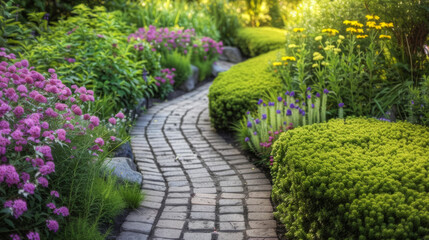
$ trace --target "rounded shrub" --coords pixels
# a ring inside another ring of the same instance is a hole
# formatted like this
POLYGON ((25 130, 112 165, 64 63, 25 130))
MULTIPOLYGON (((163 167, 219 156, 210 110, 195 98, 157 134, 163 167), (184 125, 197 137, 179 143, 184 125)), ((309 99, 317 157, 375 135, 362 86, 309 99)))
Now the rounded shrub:
POLYGON ((274 215, 286 226, 288 238, 295 239, 423 239, 429 235, 429 163, 428 159, 429 145, 429 128, 404 122, 393 123, 380 121, 375 119, 353 118, 332 120, 326 123, 316 124, 291 130, 283 134, 273 147, 274 161, 271 172, 273 177, 272 199, 278 206, 274 215))
POLYGON ((240 120, 246 111, 256 109, 255 103, 267 92, 274 89, 281 89, 281 80, 268 71, 268 62, 276 59, 279 52, 278 50, 251 59, 236 65, 226 72, 220 74, 214 81, 210 88, 209 97, 209 107, 212 124, 218 129, 226 129, 232 126, 232 124, 240 120))
POLYGON ((260 28, 242 28, 238 31, 236 39, 236 44, 241 50, 244 55, 252 57, 260 55, 279 48, 284 48, 286 40, 286 31, 281 29, 269 27, 262 27, 260 28))

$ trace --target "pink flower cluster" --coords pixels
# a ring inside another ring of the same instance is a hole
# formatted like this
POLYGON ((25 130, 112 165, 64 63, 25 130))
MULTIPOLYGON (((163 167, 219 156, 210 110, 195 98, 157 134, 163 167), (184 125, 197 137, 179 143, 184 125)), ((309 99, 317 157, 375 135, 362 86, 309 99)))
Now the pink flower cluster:
POLYGON ((161 76, 158 76, 154 77, 156 81, 155 83, 157 86, 161 86, 163 84, 168 83, 172 85, 176 82, 174 80, 175 74, 173 73, 177 70, 174 68, 170 68, 172 69, 166 68, 161 70, 161 76))
MULTIPOLYGON (((128 39, 129 43, 132 39, 139 41, 144 40, 152 45, 152 51, 157 51, 157 48, 163 48, 167 50, 177 49, 181 52, 187 51, 188 46, 190 45, 192 41, 195 36, 195 30, 193 29, 180 30, 176 31, 171 31, 167 28, 161 28, 157 29, 156 27, 151 25, 147 30, 144 28, 139 28, 135 33, 128 35, 128 39)), ((140 51, 144 49, 142 44, 136 43, 133 48, 140 50, 140 51)))
MULTIPOLYGON (((94 101, 94 92, 83 87, 79 87, 74 85, 69 88, 58 79, 54 69, 49 69, 50 76, 48 78, 30 68, 27 60, 17 61, 13 63, 9 61, 15 57, 7 54, 4 49, 0 47, 0 56, 7 59, 0 63, 0 189, 7 194, 4 197, 5 201, 0 205, 7 209, 16 220, 28 211, 28 207, 34 204, 26 204, 34 198, 28 198, 29 195, 41 195, 39 188, 49 188, 49 175, 55 172, 55 160, 52 154, 52 147, 59 143, 64 144, 71 143, 70 136, 84 134, 100 125, 100 121, 98 117, 83 113, 81 105, 88 101, 94 101)), ((64 206, 57 208, 52 204, 47 206, 46 211, 51 211, 51 215, 65 217, 69 215, 68 208, 64 206)), ((51 231, 56 232, 59 228, 58 222, 53 217, 46 220, 46 227, 51 231)), ((39 239, 39 234, 35 232, 28 232, 27 239, 39 239)), ((45 196, 47 200, 52 197, 59 197, 58 191, 51 191, 51 196, 45 196)), ((98 138, 94 141, 100 147, 104 145, 103 139, 98 138)), ((20 239, 19 234, 10 234, 11 239, 20 239)))

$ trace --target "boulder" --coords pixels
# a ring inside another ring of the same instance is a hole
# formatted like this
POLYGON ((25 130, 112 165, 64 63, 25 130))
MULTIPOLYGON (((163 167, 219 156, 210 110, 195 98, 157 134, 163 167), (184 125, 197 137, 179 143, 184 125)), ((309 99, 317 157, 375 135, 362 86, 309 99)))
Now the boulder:
POLYGON ((113 175, 117 176, 120 180, 139 184, 140 186, 142 183, 143 178, 141 174, 141 173, 138 172, 131 167, 130 166, 130 161, 132 164, 132 160, 128 158, 112 158, 111 160, 107 160, 106 168, 110 171, 111 170, 113 175))
POLYGON ((236 47, 228 46, 224 46, 223 48, 223 52, 220 58, 220 60, 222 60, 234 63, 238 63, 243 61, 243 59, 240 50, 236 47))
POLYGON ((191 66, 191 73, 187 80, 180 86, 180 90, 181 89, 188 92, 194 89, 196 85, 198 82, 199 69, 196 66, 192 65, 191 66))
POLYGON ((123 157, 130 158, 132 162, 133 160, 134 162, 134 157, 131 146, 129 142, 126 142, 118 147, 115 151, 114 157, 123 157))
POLYGON ((217 61, 213 63, 212 70, 212 74, 216 77, 219 73, 228 71, 233 65, 235 65, 236 64, 224 61, 217 61))

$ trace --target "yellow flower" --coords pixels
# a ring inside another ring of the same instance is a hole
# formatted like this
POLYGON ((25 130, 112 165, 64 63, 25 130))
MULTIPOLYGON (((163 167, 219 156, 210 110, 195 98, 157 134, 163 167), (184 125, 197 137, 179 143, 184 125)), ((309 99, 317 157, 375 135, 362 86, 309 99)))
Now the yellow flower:
POLYGON ((356 38, 360 39, 364 39, 368 37, 368 35, 357 35, 356 38))
POLYGON ((313 52, 313 60, 316 61, 323 60, 324 58, 319 52, 315 52, 314 54, 313 52))
POLYGON ((283 64, 280 62, 275 62, 274 61, 273 66, 280 66, 283 64))
POLYGON ((339 39, 343 40, 344 39, 346 38, 342 35, 339 35, 339 39))
POLYGON ((374 19, 379 20, 380 18, 380 17, 375 15, 374 18, 374 19))
POLYGON ((284 62, 284 65, 288 65, 288 62, 284 62))
POLYGON ((321 41, 323 37, 321 36, 317 36, 316 38, 315 36, 315 41, 321 41))
POLYGON ((351 28, 347 28, 346 31, 349 32, 354 33, 352 32, 357 32, 357 29, 355 28, 349 27, 351 28))
POLYGON ((357 32, 360 33, 364 33, 364 30, 362 29, 357 29, 357 32))
POLYGON ((367 20, 371 20, 375 18, 374 17, 370 15, 366 15, 367 20))
POLYGON ((376 24, 376 22, 374 21, 368 21, 366 24, 367 26, 371 28, 375 28, 376 24))
POLYGON ((312 65, 312 68, 320 67, 318 66, 320 65, 316 63, 312 65))
POLYGON ((339 48, 334 48, 334 52, 337 53, 341 52, 341 49, 339 48))
POLYGON ((382 39, 391 39, 391 36, 389 35, 380 35, 379 38, 382 39))
POLYGON ((350 22, 349 20, 345 20, 344 19, 343 24, 347 25, 351 23, 350 22))
POLYGON ((389 23, 388 22, 388 27, 394 27, 394 26, 393 22, 389 23))
POLYGON ((323 49, 326 51, 328 51, 333 49, 336 47, 333 45, 328 45, 323 49))
POLYGON ((293 31, 296 32, 302 32, 306 29, 304 28, 294 28, 293 31))
POLYGON ((377 25, 374 27, 378 30, 382 29, 381 25, 377 25))
POLYGON ((286 57, 282 57, 282 61, 288 61, 288 60, 292 61, 296 61, 296 58, 292 56, 284 56, 286 57))
POLYGON ((321 63, 324 67, 325 66, 329 65, 329 63, 324 61, 321 63))
POLYGON ((294 44, 290 44, 289 46, 288 44, 288 48, 296 48, 298 46, 294 44))

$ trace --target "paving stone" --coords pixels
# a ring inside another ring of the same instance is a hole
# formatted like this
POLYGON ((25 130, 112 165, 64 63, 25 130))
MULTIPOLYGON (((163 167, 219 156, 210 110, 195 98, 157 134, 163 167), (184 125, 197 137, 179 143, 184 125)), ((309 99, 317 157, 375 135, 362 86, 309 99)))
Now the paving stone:
POLYGON ((188 224, 189 231, 190 230, 214 230, 215 226, 215 225, 214 221, 205 221, 198 220, 194 221, 190 221, 188 224))
POLYGON ((272 190, 272 186, 270 185, 258 185, 254 186, 248 186, 248 190, 251 191, 270 191, 272 190))
POLYGON ((267 198, 262 199, 256 198, 249 198, 245 200, 248 205, 271 205, 271 203, 270 199, 265 199, 267 198))
POLYGON ((244 191, 243 187, 239 186, 241 187, 221 187, 222 192, 226 192, 231 193, 229 192, 235 193, 239 193, 244 192, 244 191))
POLYGON ((271 197, 271 193, 270 191, 267 191, 263 192, 250 192, 249 194, 249 198, 269 198, 271 197))
POLYGON ((135 222, 139 222, 150 223, 150 224, 154 223, 154 221, 158 213, 158 211, 154 209, 146 208, 139 208, 130 212, 126 218, 126 221, 135 222))
POLYGON ((118 237, 115 239, 120 240, 144 240, 148 239, 148 235, 140 233, 132 232, 130 232, 122 231, 118 237))
POLYGON ((255 205, 249 205, 247 206, 248 212, 273 212, 273 207, 270 205, 265 206, 255 205))
POLYGON ((273 213, 272 212, 268 213, 254 212, 250 212, 252 213, 248 213, 248 219, 251 220, 269 220, 274 219, 273 213))
POLYGON ((220 199, 219 201, 219 205, 222 206, 233 206, 242 205, 243 203, 244 202, 240 199, 220 199))
POLYGON ((243 240, 244 238, 244 233, 242 232, 218 232, 218 240, 243 240))
POLYGON ((192 219, 199 220, 212 220, 214 221, 216 219, 215 214, 214 212, 194 212, 192 211, 190 215, 191 220, 192 219))
POLYGON ((154 235, 156 237, 164 238, 179 239, 180 236, 182 231, 177 229, 161 228, 155 228, 154 235))
POLYGON ((165 206, 164 208, 164 212, 187 212, 188 210, 187 211, 187 206, 165 206))
POLYGON ((221 196, 221 198, 230 199, 232 199, 245 198, 245 194, 235 193, 222 193, 221 196))
POLYGON ((152 224, 145 223, 139 222, 129 222, 127 221, 122 224, 121 229, 123 231, 129 231, 136 232, 140 233, 149 234, 152 228, 152 224))
POLYGON ((212 238, 212 234, 210 233, 199 233, 185 232, 183 238, 185 240, 211 240, 212 238))
POLYGON ((155 202, 147 201, 143 201, 140 205, 140 206, 154 209, 159 209, 161 206, 161 202, 155 202))
POLYGON ((240 230, 244 230, 246 229, 245 224, 244 222, 220 222, 219 227, 220 225, 220 230, 223 231, 240 230))
POLYGON ((205 198, 195 197, 191 199, 191 203, 193 204, 200 205, 216 205, 216 199, 205 198))
POLYGON ((244 221, 244 218, 243 214, 220 214, 219 216, 219 220, 222 222, 235 222, 244 221))
POLYGON ((246 233, 248 237, 260 237, 264 238, 271 237, 277 237, 277 235, 275 229, 249 229, 251 230, 247 230, 246 233))
POLYGON ((204 205, 192 205, 191 211, 192 210, 194 212, 215 212, 215 210, 216 206, 204 205))
POLYGON ((164 197, 158 196, 153 196, 147 195, 149 196, 145 196, 144 199, 145 201, 160 202, 164 199, 164 197))
POLYGON ((165 212, 165 211, 161 214, 160 219, 181 220, 185 220, 187 217, 187 213, 185 212, 165 212))
POLYGON ((243 206, 222 206, 224 207, 220 207, 219 210, 220 213, 243 213, 244 211, 243 206))
POLYGON ((261 221, 249 221, 249 226, 252 228, 261 228, 261 229, 276 228, 277 226, 277 222, 274 220, 265 220, 261 221))
POLYGON ((185 221, 171 220, 159 220, 157 223, 156 227, 162 228, 166 228, 181 229, 183 228, 185 221))
POLYGON ((217 192, 216 188, 195 188, 193 189, 194 193, 215 193, 217 192))
POLYGON ((187 205, 189 202, 189 198, 167 198, 165 202, 166 205, 187 205))

